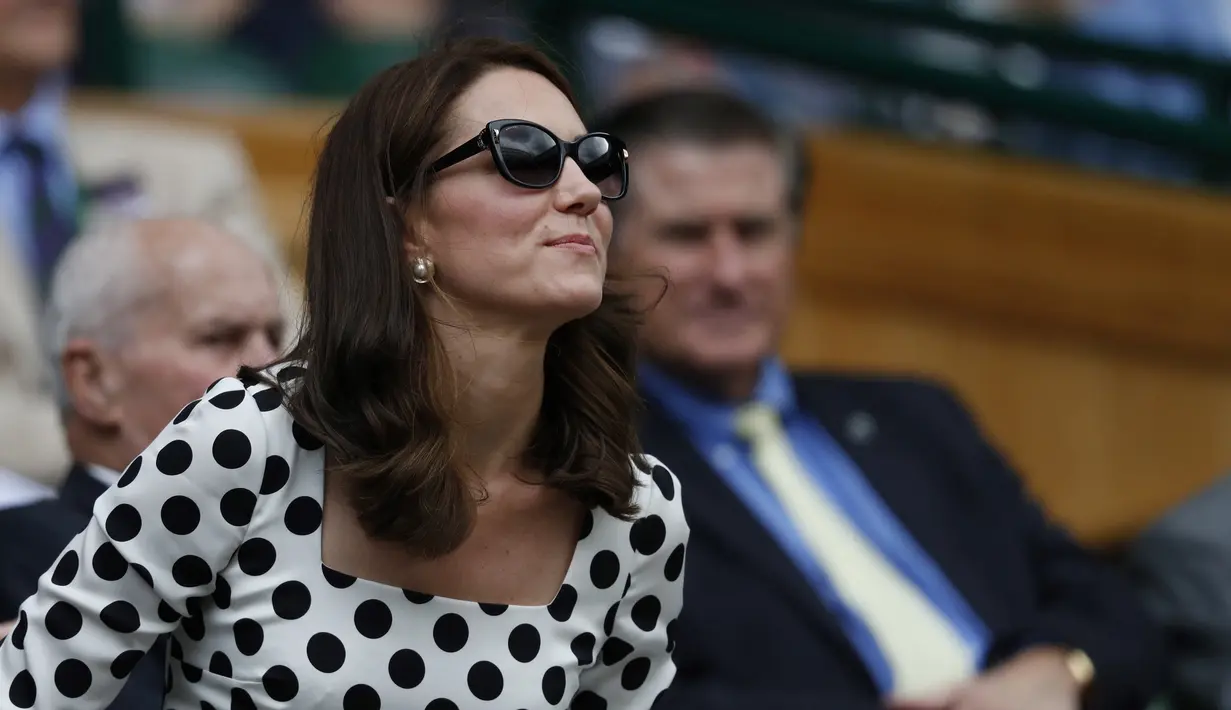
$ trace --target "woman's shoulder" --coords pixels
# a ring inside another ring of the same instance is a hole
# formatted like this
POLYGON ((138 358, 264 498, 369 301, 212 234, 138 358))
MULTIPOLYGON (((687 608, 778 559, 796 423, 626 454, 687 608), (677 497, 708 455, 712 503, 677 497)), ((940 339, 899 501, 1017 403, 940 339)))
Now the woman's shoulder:
POLYGON ((677 526, 687 529, 682 506, 682 492, 679 480, 662 461, 649 454, 639 454, 631 457, 631 467, 637 485, 634 500, 639 512, 637 516, 638 521, 652 520, 651 525, 656 527, 658 523, 668 526, 677 526))

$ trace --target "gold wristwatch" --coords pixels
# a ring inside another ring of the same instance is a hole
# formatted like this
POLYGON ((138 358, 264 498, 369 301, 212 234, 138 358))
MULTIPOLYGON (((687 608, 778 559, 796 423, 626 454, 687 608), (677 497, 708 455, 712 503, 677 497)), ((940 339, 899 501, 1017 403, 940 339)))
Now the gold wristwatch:
POLYGON ((1064 659, 1068 670, 1081 689, 1086 689, 1095 678, 1095 668, 1093 662, 1085 652, 1078 649, 1073 649, 1066 652, 1064 659))

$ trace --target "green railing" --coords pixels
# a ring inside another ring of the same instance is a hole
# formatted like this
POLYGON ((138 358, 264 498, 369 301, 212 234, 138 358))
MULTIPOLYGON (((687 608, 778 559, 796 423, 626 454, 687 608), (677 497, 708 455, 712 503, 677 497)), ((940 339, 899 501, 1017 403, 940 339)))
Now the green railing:
POLYGON ((782 0, 584 0, 540 0, 533 4, 532 25, 546 46, 568 67, 576 67, 575 30, 588 18, 604 15, 623 16, 660 30, 694 37, 723 47, 795 61, 876 84, 928 93, 943 98, 967 100, 999 115, 1018 115, 1068 127, 1081 128, 1174 151, 1200 160, 1206 180, 1221 183, 1231 178, 1231 126, 1228 122, 1228 101, 1231 96, 1231 64, 1183 54, 1170 53, 1081 37, 1050 26, 1005 24, 964 17, 934 6, 877 0, 813 0, 807 3, 782 0), (1163 72, 1184 77, 1202 87, 1206 103, 1206 116, 1194 121, 1176 120, 1153 112, 1129 109, 1089 97, 1054 89, 1023 87, 995 74, 951 69, 927 63, 890 43, 870 41, 847 28, 851 22, 881 28, 935 30, 1001 47, 1025 45, 1052 59, 1096 60, 1146 72, 1163 72))

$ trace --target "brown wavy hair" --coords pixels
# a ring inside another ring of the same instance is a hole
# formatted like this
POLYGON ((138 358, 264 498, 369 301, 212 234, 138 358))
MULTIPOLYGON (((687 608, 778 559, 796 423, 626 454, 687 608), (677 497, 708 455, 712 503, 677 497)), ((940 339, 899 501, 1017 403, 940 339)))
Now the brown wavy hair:
MULTIPOLYGON (((399 542, 421 555, 437 557, 457 548, 470 532, 483 492, 474 490, 456 466, 451 432, 450 367, 411 274, 403 242, 410 225, 403 215, 421 208, 430 185, 430 159, 442 148, 456 99, 486 73, 500 67, 520 68, 546 77, 577 105, 567 81, 550 60, 531 46, 494 39, 464 39, 451 42, 377 74, 353 97, 328 134, 319 157, 310 204, 303 322, 297 343, 281 362, 304 366, 293 377, 279 376, 277 384, 297 424, 325 445, 330 473, 341 478, 364 530, 374 538, 399 542)), ((639 455, 636 423, 640 402, 635 387, 635 338, 639 311, 609 275, 598 310, 562 326, 549 339, 544 366, 545 389, 539 418, 523 463, 546 474, 544 485, 561 489, 580 502, 626 520, 636 514, 630 457, 639 455)))

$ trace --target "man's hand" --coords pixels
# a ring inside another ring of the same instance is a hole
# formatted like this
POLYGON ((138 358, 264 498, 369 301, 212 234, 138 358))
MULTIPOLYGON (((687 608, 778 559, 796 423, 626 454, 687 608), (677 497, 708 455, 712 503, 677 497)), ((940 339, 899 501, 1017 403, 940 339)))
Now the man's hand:
POLYGON ((1038 648, 1022 652, 1005 663, 950 691, 927 699, 890 702, 889 710, 1079 710, 1082 689, 1067 666, 1064 650, 1055 648, 1038 648))

